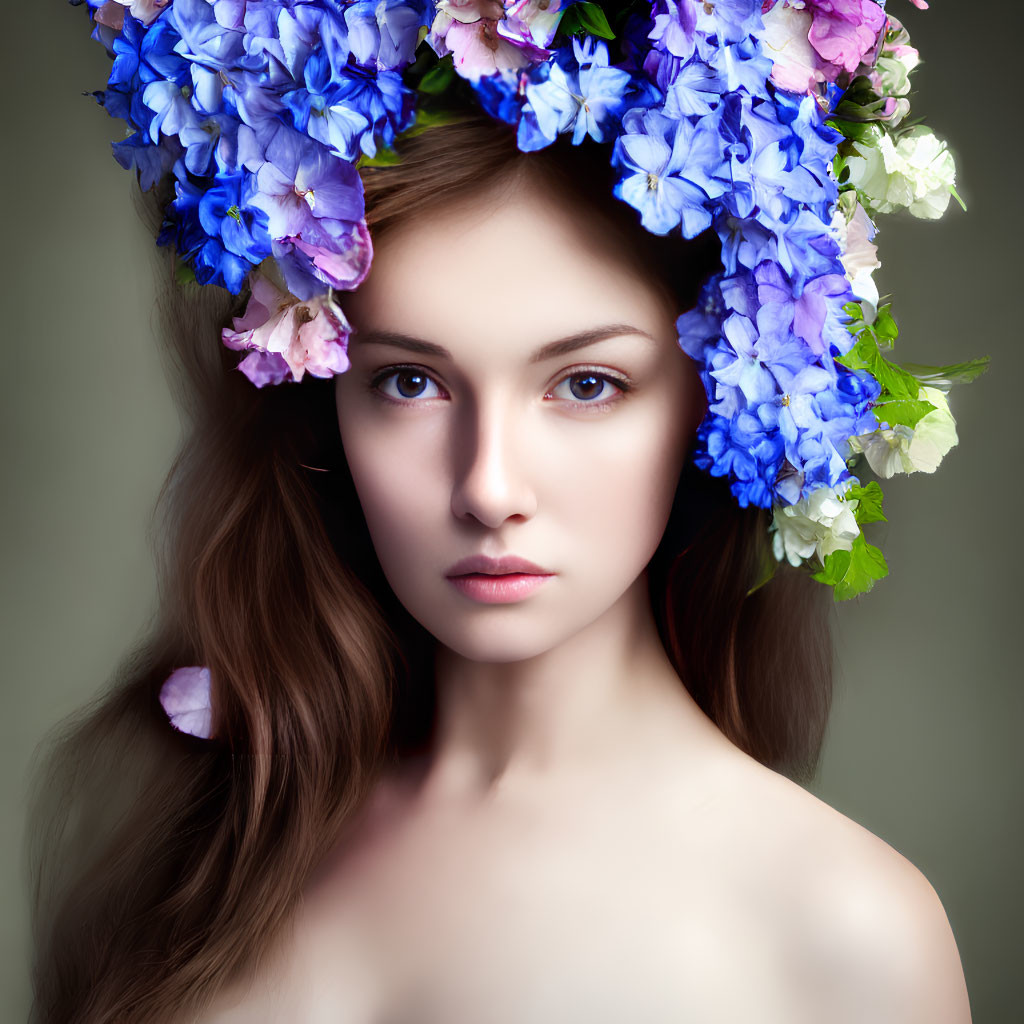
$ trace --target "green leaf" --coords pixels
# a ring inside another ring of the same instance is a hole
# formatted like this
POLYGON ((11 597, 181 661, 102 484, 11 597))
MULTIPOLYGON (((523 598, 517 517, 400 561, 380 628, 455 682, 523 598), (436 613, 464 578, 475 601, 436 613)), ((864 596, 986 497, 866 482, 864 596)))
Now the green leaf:
POLYGON ((923 417, 936 408, 932 403, 924 400, 897 399, 892 401, 881 402, 875 405, 873 410, 878 421, 888 423, 890 427, 901 425, 913 428, 923 417))
POLYGON ((432 110, 421 107, 416 111, 414 123, 402 133, 398 138, 409 138, 417 135, 433 127, 453 123, 463 119, 466 115, 455 110, 443 109, 432 110))
POLYGON ((393 166, 401 163, 400 158, 396 151, 388 147, 379 147, 376 154, 372 157, 365 154, 361 155, 356 163, 356 168, 393 166))
POLYGON ((882 306, 878 309, 873 327, 880 344, 890 348, 898 335, 898 328, 891 313, 891 303, 882 306))
POLYGON ((870 123, 861 123, 833 117, 824 122, 847 138, 859 142, 870 144, 876 144, 877 132, 870 123))
POLYGON ((449 54, 423 75, 417 86, 418 91, 427 95, 439 95, 445 91, 454 79, 455 75, 453 60, 449 54))
POLYGON ((885 398, 902 399, 916 399, 919 392, 919 385, 917 379, 898 365, 889 361, 881 354, 873 329, 869 327, 862 330, 855 345, 843 356, 837 357, 836 361, 850 369, 867 369, 882 386, 885 398))
POLYGON ((951 193, 963 210, 964 212, 968 211, 966 205, 954 187, 951 184, 949 187, 951 193))
POLYGON ((778 564, 777 559, 769 552, 764 552, 758 572, 754 582, 747 592, 746 596, 748 597, 765 585, 774 577, 778 564))
POLYGON ((955 383, 969 383, 988 370, 990 361, 988 355, 962 363, 936 367, 919 364, 903 364, 903 368, 923 384, 944 389, 955 383))
POLYGON ((175 282, 179 285, 184 285, 197 283, 193 268, 185 262, 179 262, 175 268, 174 273, 175 282))
POLYGON ((882 509, 883 495, 880 485, 876 480, 864 486, 856 484, 849 487, 843 497, 848 501, 856 501, 857 503, 854 513, 857 523, 862 524, 879 521, 887 521, 882 509))
POLYGON ((615 35, 602 8, 595 3, 583 2, 577 2, 566 10, 559 23, 559 33, 568 36, 586 34, 609 40, 615 39, 615 35))
POLYGON ((876 581, 888 575, 888 568, 884 557, 878 548, 868 543, 861 533, 853 543, 851 551, 836 551, 827 556, 823 568, 812 576, 815 580, 833 586, 836 601, 846 600, 871 590, 876 581))

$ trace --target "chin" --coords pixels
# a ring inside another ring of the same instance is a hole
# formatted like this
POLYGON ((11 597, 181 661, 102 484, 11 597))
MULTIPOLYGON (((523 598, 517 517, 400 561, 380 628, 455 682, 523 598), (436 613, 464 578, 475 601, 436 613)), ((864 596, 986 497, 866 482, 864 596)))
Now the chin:
POLYGON ((539 629, 537 623, 502 623, 492 620, 488 622, 469 624, 464 629, 454 628, 452 623, 446 623, 445 628, 434 630, 428 622, 421 622, 440 644, 466 660, 486 664, 508 664, 525 661, 546 653, 567 637, 553 634, 548 630, 539 629))

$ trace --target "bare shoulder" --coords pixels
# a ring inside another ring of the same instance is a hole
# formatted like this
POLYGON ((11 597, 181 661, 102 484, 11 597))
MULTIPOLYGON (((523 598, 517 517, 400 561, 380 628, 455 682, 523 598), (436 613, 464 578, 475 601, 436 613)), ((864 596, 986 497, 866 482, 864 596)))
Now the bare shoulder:
POLYGON ((965 981, 956 942, 943 905, 932 884, 912 862, 879 837, 786 778, 753 762, 737 770, 747 773, 743 789, 767 848, 763 868, 778 878, 780 898, 789 906, 787 926, 796 969, 805 973, 808 989, 818 991, 822 1013, 836 1024, 971 1024, 965 981))

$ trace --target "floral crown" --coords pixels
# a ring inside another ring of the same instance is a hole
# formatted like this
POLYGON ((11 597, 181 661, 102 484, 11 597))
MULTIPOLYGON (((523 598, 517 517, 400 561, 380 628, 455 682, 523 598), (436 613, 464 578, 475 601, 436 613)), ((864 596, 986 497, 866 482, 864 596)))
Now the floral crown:
MULTIPOLYGON (((345 372, 349 327, 335 296, 362 283, 372 258, 359 168, 398 162, 395 141, 452 119, 453 99, 467 90, 489 115, 512 126, 520 151, 544 149, 561 134, 610 144, 615 197, 635 208, 646 230, 691 238, 712 229, 720 239, 722 269, 704 284, 697 306, 677 319, 680 346, 699 363, 709 403, 694 449, 697 466, 728 481, 738 503, 771 509, 774 558, 806 566, 841 599, 864 592, 887 573, 885 560, 860 527, 883 518, 881 486, 855 475, 862 458, 877 476, 934 470, 957 439, 946 396, 953 382, 970 380, 985 369, 986 359, 945 367, 900 366, 890 358, 897 327, 873 282, 875 215, 905 208, 918 217, 938 218, 955 194, 952 155, 928 127, 908 122, 909 75, 919 60, 903 26, 876 0, 647 0, 612 4, 547 0, 86 0, 96 37, 114 59, 107 89, 93 94, 111 115, 127 121, 128 135, 112 147, 118 163, 137 172, 143 190, 169 179, 174 187, 158 242, 175 246, 184 276, 249 296, 246 310, 222 335, 225 345, 246 353, 237 366, 257 387, 345 372)), ((175 689, 179 703, 210 680, 191 667, 175 689)))

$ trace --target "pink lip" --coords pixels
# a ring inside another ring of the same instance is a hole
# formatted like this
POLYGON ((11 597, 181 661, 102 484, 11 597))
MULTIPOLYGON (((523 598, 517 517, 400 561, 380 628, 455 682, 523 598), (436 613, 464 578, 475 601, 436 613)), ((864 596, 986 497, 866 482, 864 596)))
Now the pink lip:
POLYGON ((487 604, 510 603, 521 600, 535 591, 555 574, 527 560, 514 556, 505 556, 497 559, 482 555, 473 555, 459 561, 447 571, 446 577, 463 594, 473 600, 487 604))
POLYGON ((477 554, 461 559, 447 570, 445 576, 450 577, 471 574, 499 575, 508 574, 528 574, 546 576, 553 573, 525 559, 511 555, 494 558, 481 554, 477 554))

